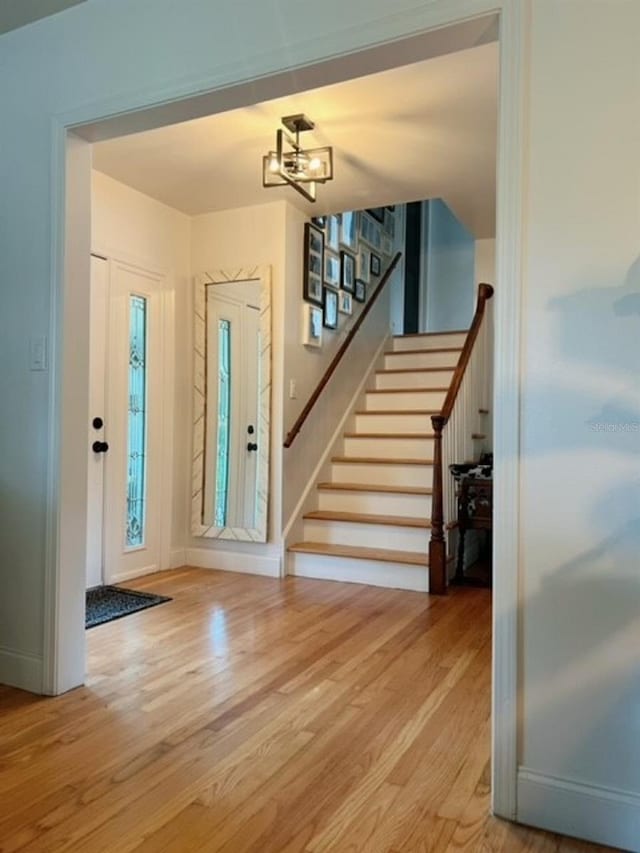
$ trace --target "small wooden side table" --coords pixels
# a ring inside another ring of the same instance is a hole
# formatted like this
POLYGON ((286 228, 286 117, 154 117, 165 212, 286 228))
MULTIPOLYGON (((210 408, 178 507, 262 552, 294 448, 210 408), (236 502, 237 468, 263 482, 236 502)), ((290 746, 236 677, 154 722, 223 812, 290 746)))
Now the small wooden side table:
POLYGON ((482 479, 470 477, 463 477, 460 481, 458 496, 458 527, 459 535, 456 573, 452 582, 459 585, 491 586, 491 570, 488 574, 488 581, 479 578, 467 576, 464 571, 465 534, 469 530, 483 530, 487 532, 485 547, 488 551, 489 568, 491 564, 492 525, 493 509, 492 478, 482 479))

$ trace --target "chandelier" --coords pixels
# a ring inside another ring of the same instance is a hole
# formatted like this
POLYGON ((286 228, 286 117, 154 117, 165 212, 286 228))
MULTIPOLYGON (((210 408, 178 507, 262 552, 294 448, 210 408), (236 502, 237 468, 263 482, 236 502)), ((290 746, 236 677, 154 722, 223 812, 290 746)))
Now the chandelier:
POLYGON ((263 157, 263 187, 269 187, 289 185, 311 202, 316 202, 316 185, 333 179, 333 150, 330 146, 325 147, 305 149, 300 145, 300 134, 314 129, 315 124, 303 114, 283 117, 281 121, 285 129, 278 129, 276 135, 276 148, 263 157))

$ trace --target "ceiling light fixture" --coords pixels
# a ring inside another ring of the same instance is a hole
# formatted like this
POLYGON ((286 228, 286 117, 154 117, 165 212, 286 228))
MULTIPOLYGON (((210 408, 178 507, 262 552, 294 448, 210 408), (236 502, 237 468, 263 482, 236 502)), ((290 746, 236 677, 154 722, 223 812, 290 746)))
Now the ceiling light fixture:
POLYGON ((276 149, 263 157, 263 187, 290 185, 311 203, 316 201, 316 185, 333 179, 333 150, 331 146, 304 150, 300 144, 300 134, 314 129, 315 124, 303 114, 282 117, 281 121, 286 130, 278 129, 276 136, 276 149))

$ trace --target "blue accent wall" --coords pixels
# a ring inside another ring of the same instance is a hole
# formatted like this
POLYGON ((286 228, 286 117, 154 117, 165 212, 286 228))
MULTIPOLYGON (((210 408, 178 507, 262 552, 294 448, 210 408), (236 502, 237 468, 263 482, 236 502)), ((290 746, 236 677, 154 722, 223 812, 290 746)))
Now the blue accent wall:
POLYGON ((426 211, 423 247, 423 273, 422 277, 423 297, 422 325, 424 331, 433 332, 466 329, 470 326, 474 310, 475 288, 474 282, 475 238, 462 224, 442 199, 434 199, 425 202, 426 211))

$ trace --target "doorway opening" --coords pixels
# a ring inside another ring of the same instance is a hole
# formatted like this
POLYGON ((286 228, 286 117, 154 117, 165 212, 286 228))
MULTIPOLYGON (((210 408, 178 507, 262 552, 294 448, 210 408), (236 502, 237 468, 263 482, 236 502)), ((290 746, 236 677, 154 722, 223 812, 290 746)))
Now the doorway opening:
MULTIPOLYGON (((513 751, 513 731, 510 727, 511 720, 507 720, 500 733, 504 736, 502 756, 498 756, 498 761, 494 761, 495 772, 500 773, 501 784, 494 787, 494 798, 497 794, 498 810, 505 814, 512 814, 510 786, 509 779, 512 775, 515 782, 515 763, 511 766, 515 753, 513 751)), ((52 672, 57 670, 57 681, 51 688, 54 693, 78 681, 77 660, 75 662, 75 673, 74 669, 74 663, 69 657, 65 658, 64 642, 58 642, 56 625, 60 623, 61 612, 58 606, 55 610, 56 617, 52 621, 53 630, 50 653, 58 662, 58 667, 52 667, 52 672)), ((114 135, 114 120, 110 119, 89 125, 85 125, 84 129, 76 129, 76 133, 84 134, 86 137, 96 139, 96 128, 100 127, 100 132, 108 135, 114 135)), ((506 663, 506 668, 501 668, 494 683, 494 696, 500 695, 501 683, 509 680, 510 666, 509 657, 512 650, 507 650, 502 663, 506 663)), ((126 128, 127 118, 125 117, 120 125, 121 132, 126 128)), ((396 53, 394 62, 399 65, 399 55, 396 53)), ((495 21, 488 21, 488 25, 495 26, 495 21)), ((499 541, 499 531, 496 531, 496 540, 499 541)), ((139 296, 139 293, 131 293, 130 296, 139 296)), ((504 98, 513 97, 512 92, 504 98)), ((517 116, 511 120, 517 123, 517 116)), ((515 252, 513 263, 517 261, 515 252)), ((501 240, 503 235, 498 232, 501 240)), ((164 495, 172 493, 165 491, 164 495)), ((64 516, 62 522, 63 526, 65 522, 64 516)), ((170 554, 170 544, 167 550, 170 554)), ((240 97, 247 97, 246 93, 240 97)), ((433 43, 433 34, 430 35, 433 43)), ((130 570, 136 572, 137 568, 130 570)), ((305 79, 303 74, 300 79, 305 79)), ((65 377, 66 382, 70 377, 65 377)), ((154 565, 152 562, 146 565, 154 565)), ((292 85, 290 79, 288 84, 292 85)), ((510 106, 513 107, 513 100, 510 106)), ((197 272, 197 269, 190 272, 197 272)), ((511 699, 511 692, 508 698, 511 699)), ((128 570, 124 568, 124 573, 128 570)))

